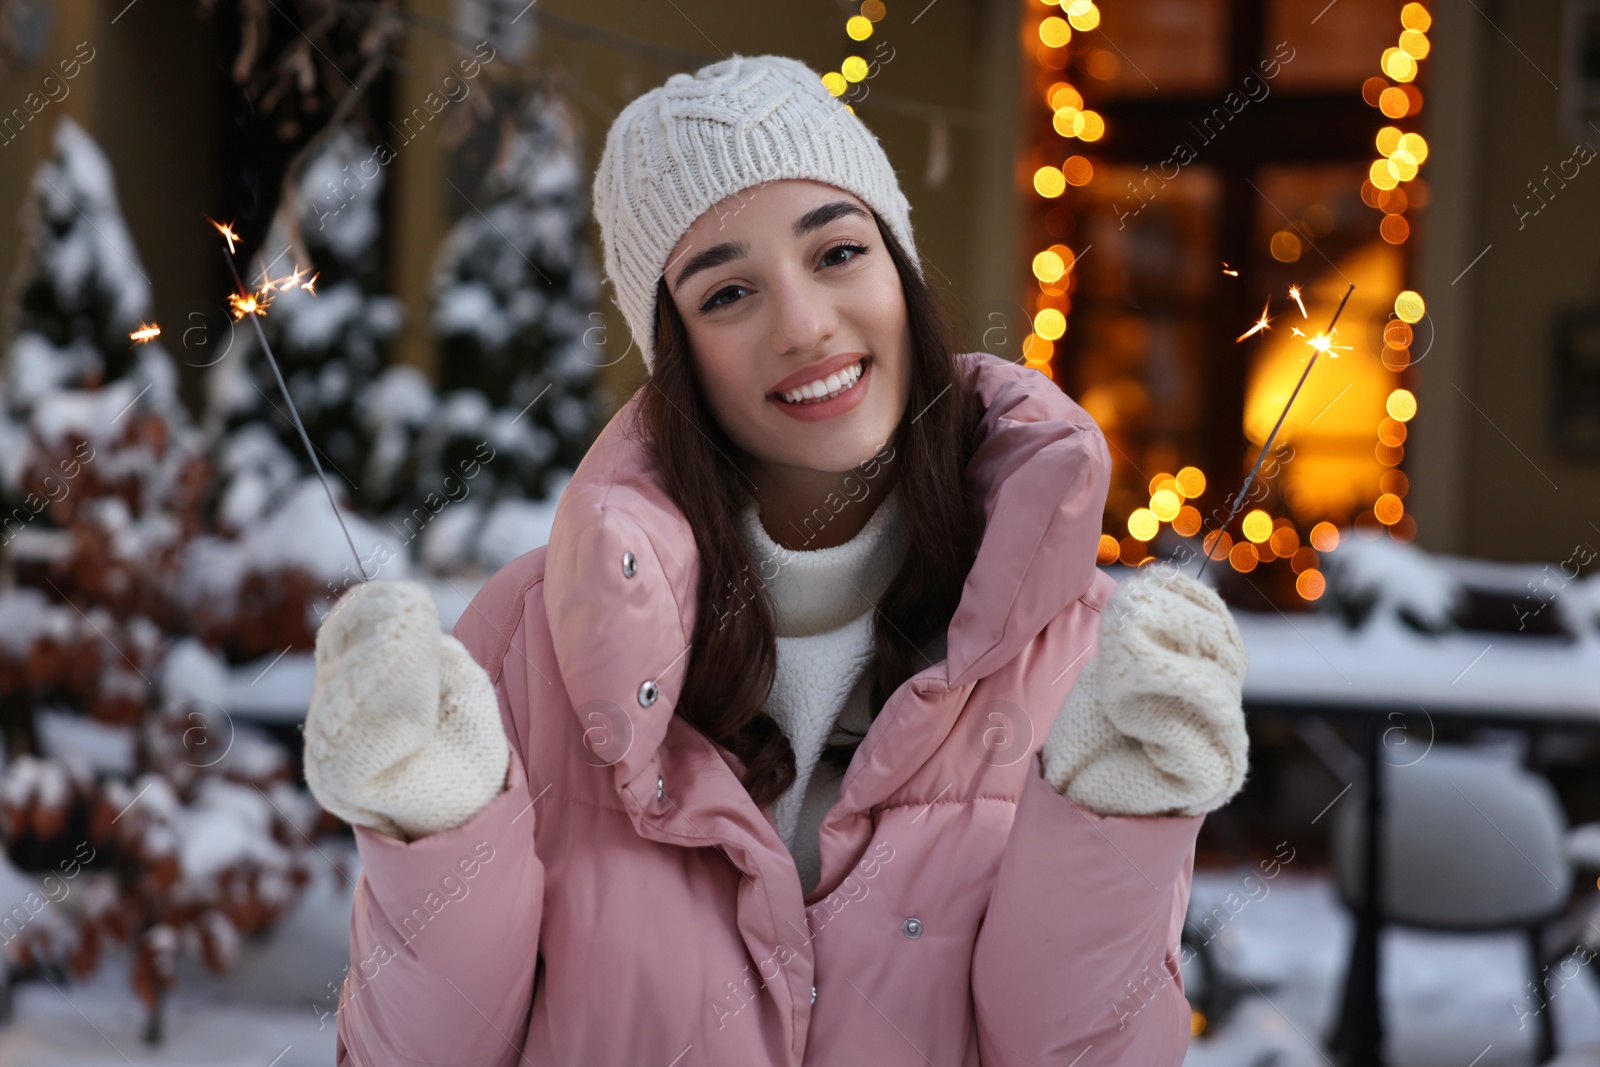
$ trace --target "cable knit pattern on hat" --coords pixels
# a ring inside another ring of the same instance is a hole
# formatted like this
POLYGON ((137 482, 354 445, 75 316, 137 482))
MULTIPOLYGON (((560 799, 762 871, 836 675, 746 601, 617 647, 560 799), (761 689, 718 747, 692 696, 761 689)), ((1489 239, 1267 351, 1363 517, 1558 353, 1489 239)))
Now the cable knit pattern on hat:
POLYGON ((1247 666, 1246 645, 1224 602, 1215 591, 1179 571, 1163 573, 1149 565, 1122 582, 1103 610, 1098 653, 1081 671, 1043 746, 1044 777, 1061 793, 1096 813, 1125 815, 1204 814, 1225 804, 1241 788, 1247 771, 1248 741, 1242 707, 1242 682, 1247 666))
POLYGON ((456 638, 442 632, 433 596, 419 583, 400 580, 362 582, 342 595, 316 636, 315 684, 304 727, 306 783, 322 807, 346 820, 407 841, 464 824, 504 789, 511 756, 495 691, 486 672, 456 638))
POLYGON ((795 751, 797 779, 772 807, 780 835, 801 866, 802 885, 810 886, 817 876, 799 861, 816 853, 814 840, 797 849, 800 814, 823 748, 840 719, 848 699, 866 701, 866 687, 860 684, 875 655, 872 637, 875 608, 901 564, 910 541, 898 485, 879 503, 860 532, 842 545, 810 550, 791 550, 777 544, 762 525, 756 500, 749 500, 740 516, 739 529, 756 571, 772 598, 777 632, 777 674, 764 709, 779 723, 795 751))
POLYGON ((677 74, 626 105, 609 128, 592 188, 593 209, 599 224, 606 278, 613 284, 614 298, 649 370, 653 368, 656 287, 674 247, 699 216, 718 203, 753 186, 784 179, 813 179, 847 190, 871 207, 891 230, 920 275, 922 270, 912 235, 909 204, 878 138, 823 85, 820 74, 797 59, 775 55, 735 55, 694 72, 677 74))

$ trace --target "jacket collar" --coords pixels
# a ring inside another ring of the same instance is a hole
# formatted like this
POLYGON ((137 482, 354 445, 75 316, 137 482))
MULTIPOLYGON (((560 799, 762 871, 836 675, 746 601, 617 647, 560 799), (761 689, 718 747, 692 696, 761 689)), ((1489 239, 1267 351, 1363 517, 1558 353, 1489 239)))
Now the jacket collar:
MULTIPOLYGON (((653 763, 671 722, 686 670, 698 585, 698 554, 692 530, 657 478, 637 422, 638 394, 609 421, 562 492, 547 552, 545 607, 557 664, 590 748, 584 759, 613 766, 621 789, 653 763)), ((987 527, 949 628, 946 660, 918 676, 950 690, 976 682, 1007 663, 1066 606, 1089 590, 1096 575, 1096 555, 1086 550, 1083 529, 1098 530, 1109 485, 1110 459, 1104 436, 1087 412, 1043 374, 980 351, 956 356, 963 369, 975 362, 983 409, 976 450, 966 472, 968 492, 981 499, 987 527)))

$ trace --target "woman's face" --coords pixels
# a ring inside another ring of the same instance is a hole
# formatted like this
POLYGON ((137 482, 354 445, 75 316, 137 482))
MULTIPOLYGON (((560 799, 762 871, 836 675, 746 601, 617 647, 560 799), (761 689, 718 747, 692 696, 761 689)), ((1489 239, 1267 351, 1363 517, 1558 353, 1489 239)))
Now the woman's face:
POLYGON ((670 254, 664 278, 685 327, 701 383, 712 412, 731 440, 759 464, 840 473, 863 464, 892 439, 906 406, 910 390, 911 339, 900 278, 867 205, 852 194, 820 182, 790 178, 753 187, 720 202, 697 219, 670 254))

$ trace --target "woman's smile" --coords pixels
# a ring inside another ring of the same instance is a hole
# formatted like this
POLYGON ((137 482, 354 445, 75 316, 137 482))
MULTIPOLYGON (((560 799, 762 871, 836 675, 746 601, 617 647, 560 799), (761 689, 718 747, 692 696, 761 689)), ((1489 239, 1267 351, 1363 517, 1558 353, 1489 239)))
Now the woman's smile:
POLYGON ((823 374, 795 387, 772 391, 767 398, 788 416, 803 421, 818 421, 832 418, 852 410, 862 402, 870 386, 872 359, 867 356, 859 356, 852 362, 848 363, 841 369, 823 374))

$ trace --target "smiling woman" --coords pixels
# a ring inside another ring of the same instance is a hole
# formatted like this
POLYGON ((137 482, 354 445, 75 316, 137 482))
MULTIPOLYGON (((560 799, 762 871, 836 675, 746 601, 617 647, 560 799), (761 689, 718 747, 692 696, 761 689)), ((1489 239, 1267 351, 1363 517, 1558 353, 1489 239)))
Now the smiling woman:
MULTIPOLYGON (((763 806, 795 784, 791 741, 761 712, 777 672, 776 625, 769 597, 759 597, 727 627, 719 623, 729 592, 748 569, 748 548, 737 532, 736 519, 753 500, 762 526, 781 547, 826 550, 852 541, 896 487, 909 549, 881 599, 872 713, 927 660, 918 650, 947 627, 973 559, 982 523, 961 485, 979 412, 970 373, 961 380, 950 338, 949 318, 892 233, 861 197, 819 180, 789 179, 767 183, 731 219, 714 207, 697 218, 675 245, 657 289, 651 387, 642 390, 642 417, 663 481, 693 527, 705 578, 680 714, 743 760, 752 797, 763 806), (887 449, 890 457, 872 492, 858 499, 848 490, 887 449), (819 508, 836 514, 818 539, 806 538, 804 521, 819 508), (732 661, 749 665, 736 673, 719 666, 732 661), (685 418, 701 432, 684 433, 685 418)), ((848 764, 858 739, 828 749, 830 762, 848 764)))
POLYGON ((1191 1029, 1178 954, 1197 830, 1244 781, 1243 643, 1214 590, 1151 569, 1121 585, 1095 565, 1111 455, 1089 414, 1038 370, 952 347, 950 315, 920 272, 905 198, 877 139, 797 59, 735 56, 646 92, 616 118, 593 187, 608 276, 650 376, 602 432, 562 492, 548 544, 506 565, 482 587, 451 635, 438 635, 425 587, 372 581, 350 591, 318 638, 318 682, 305 727, 307 778, 320 802, 352 822, 364 869, 351 921, 351 959, 368 960, 446 862, 477 840, 501 857, 474 884, 475 907, 443 910, 381 976, 350 994, 338 1018, 339 1064, 675 1063, 760 1067, 847 1063, 1178 1067, 1191 1029))

